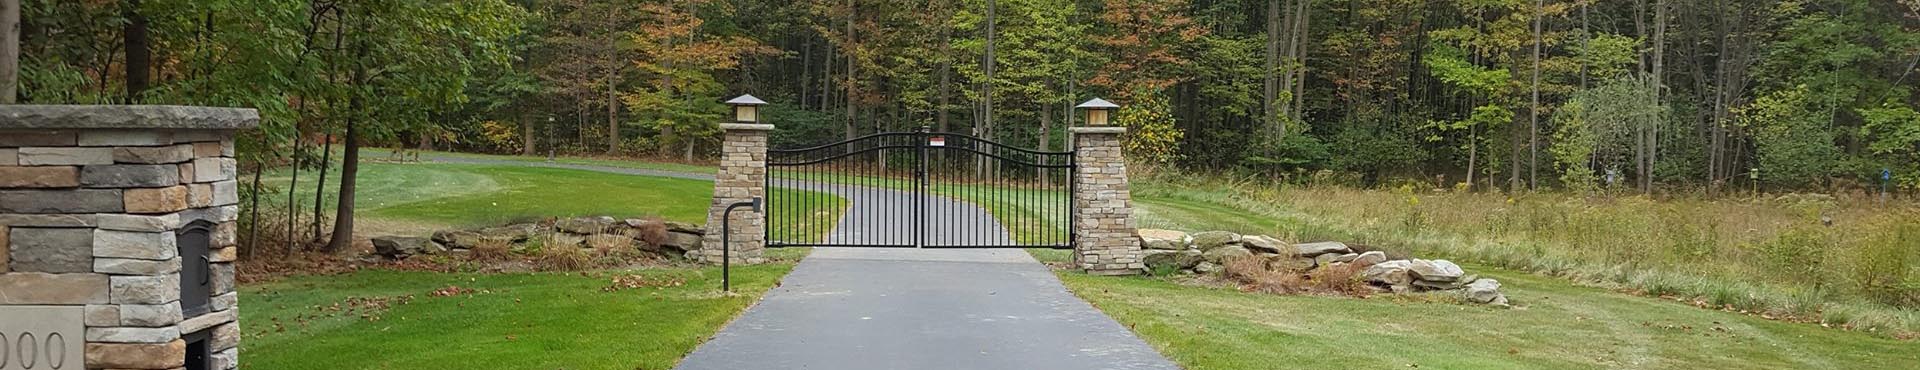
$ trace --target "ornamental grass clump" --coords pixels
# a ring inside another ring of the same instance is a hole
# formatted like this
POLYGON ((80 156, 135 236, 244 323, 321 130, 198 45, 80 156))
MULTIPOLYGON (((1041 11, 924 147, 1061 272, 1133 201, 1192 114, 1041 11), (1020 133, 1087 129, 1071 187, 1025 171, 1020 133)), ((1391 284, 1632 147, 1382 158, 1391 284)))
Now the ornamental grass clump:
POLYGON ((535 261, 537 268, 541 271, 580 271, 592 267, 592 258, 584 249, 572 246, 562 245, 549 245, 538 250, 535 261))
POLYGON ((485 262, 500 262, 508 260, 512 258, 511 244, 505 240, 489 238, 483 238, 471 248, 470 258, 476 261, 485 262))

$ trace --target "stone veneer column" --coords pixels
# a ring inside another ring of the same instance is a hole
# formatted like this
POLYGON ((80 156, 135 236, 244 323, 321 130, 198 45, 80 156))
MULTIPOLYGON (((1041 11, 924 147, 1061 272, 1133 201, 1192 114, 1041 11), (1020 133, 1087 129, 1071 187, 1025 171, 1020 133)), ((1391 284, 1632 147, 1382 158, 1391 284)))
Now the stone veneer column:
POLYGON ((1125 127, 1072 127, 1068 130, 1073 134, 1076 168, 1073 181, 1074 220, 1072 229, 1075 239, 1074 264, 1088 273, 1099 275, 1126 275, 1143 273, 1145 268, 1132 214, 1132 207, 1125 161, 1121 153, 1120 135, 1126 132, 1125 127))
MULTIPOLYGON (((183 367, 187 345, 183 337, 205 335, 211 369, 236 369, 239 334, 234 284, 238 203, 233 133, 257 125, 258 115, 253 109, 158 106, 70 106, 0 105, 0 335, 15 343, 26 332, 41 340, 41 369, 62 362, 63 368, 114 369, 171 369, 183 367), (208 313, 183 318, 181 277, 182 263, 210 263, 208 313), (202 256, 178 256, 177 233, 196 221, 208 222, 209 254, 202 256)), ((15 366, 27 354, 14 353, 15 366)))
MULTIPOLYGON (((757 197, 766 197, 766 163, 769 133, 775 128, 770 124, 720 124, 725 132, 720 165, 715 177, 715 189, 705 227, 706 231, 702 249, 688 255, 703 261, 718 263, 721 259, 722 213, 733 203, 750 201, 757 197)), ((764 214, 742 208, 729 215, 732 229, 730 255, 735 263, 761 263, 765 244, 764 214)))

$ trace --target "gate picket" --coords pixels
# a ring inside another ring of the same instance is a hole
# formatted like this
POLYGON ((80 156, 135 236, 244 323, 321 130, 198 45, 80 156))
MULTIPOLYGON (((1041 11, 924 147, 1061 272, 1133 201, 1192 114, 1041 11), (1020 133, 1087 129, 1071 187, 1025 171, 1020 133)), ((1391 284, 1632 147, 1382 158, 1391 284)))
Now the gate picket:
POLYGON ((848 213, 822 231, 815 225, 794 222, 807 216, 790 211, 821 206, 803 192, 769 192, 767 200, 769 208, 788 212, 772 212, 767 223, 768 247, 824 246, 836 247, 951 248, 1071 248, 1073 152, 1038 151, 1009 146, 970 135, 932 132, 924 127, 915 132, 878 133, 824 145, 767 151, 768 186, 832 194, 850 201, 848 213))

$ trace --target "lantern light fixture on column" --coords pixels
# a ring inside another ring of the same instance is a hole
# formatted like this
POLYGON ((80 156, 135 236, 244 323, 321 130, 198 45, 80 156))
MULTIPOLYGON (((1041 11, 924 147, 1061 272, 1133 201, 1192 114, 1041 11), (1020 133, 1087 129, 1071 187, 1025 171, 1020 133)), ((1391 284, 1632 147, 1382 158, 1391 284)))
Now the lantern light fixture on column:
POLYGON ((742 95, 725 102, 725 104, 732 106, 734 111, 734 121, 737 123, 758 123, 757 111, 758 107, 768 103, 751 95, 742 95))
POLYGON ((1109 117, 1112 111, 1120 107, 1118 105, 1099 98, 1094 98, 1075 107, 1086 111, 1086 124, 1089 126, 1105 126, 1109 125, 1109 117))

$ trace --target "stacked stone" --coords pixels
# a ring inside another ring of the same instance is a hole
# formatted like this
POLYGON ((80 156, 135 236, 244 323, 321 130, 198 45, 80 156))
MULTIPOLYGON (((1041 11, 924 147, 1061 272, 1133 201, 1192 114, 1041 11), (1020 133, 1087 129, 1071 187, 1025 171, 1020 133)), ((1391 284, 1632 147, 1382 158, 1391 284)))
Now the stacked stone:
POLYGON ((1091 274, 1108 275, 1141 274, 1145 267, 1133 217, 1125 161, 1121 153, 1120 135, 1126 131, 1121 127, 1075 127, 1070 129, 1074 136, 1074 143, 1076 166, 1073 195, 1075 248, 1074 263, 1091 274))
POLYGON ((54 323, 84 329, 84 367, 91 369, 171 369, 183 366, 186 348, 182 335, 208 330, 212 369, 235 369, 239 331, 233 280, 238 196, 232 133, 258 123, 254 110, 187 107, 129 106, 0 106, 0 253, 0 317, 11 308, 81 311, 81 323, 54 323), (211 312, 190 318, 182 317, 180 276, 183 260, 196 263, 211 261, 211 312), (175 233, 196 220, 213 223, 207 256, 179 256, 175 233))
POLYGON ((737 263, 763 263, 762 254, 765 248, 764 215, 743 208, 725 216, 727 206, 735 203, 752 201, 755 197, 765 197, 766 190, 768 134, 775 128, 769 124, 721 124, 724 134, 720 166, 715 177, 714 194, 706 222, 706 231, 701 249, 687 253, 689 258, 718 263, 722 257, 722 248, 730 248, 729 256, 737 263), (722 217, 731 217, 731 246, 722 246, 722 217))

